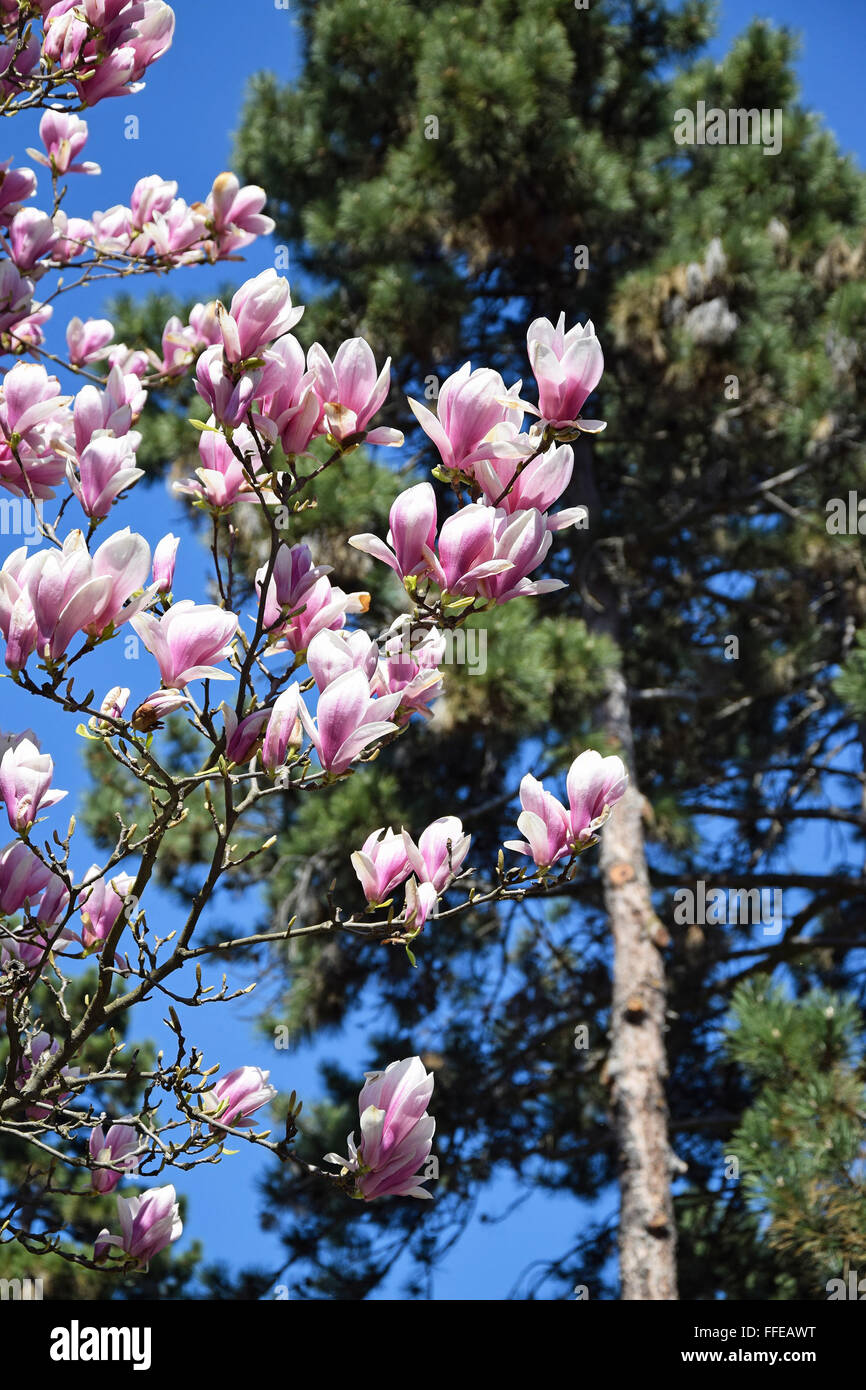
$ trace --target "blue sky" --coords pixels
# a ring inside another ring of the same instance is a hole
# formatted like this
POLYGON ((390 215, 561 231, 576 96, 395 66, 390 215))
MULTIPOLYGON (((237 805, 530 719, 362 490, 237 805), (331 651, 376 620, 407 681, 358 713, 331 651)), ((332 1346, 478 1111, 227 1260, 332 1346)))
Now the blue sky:
MULTIPOLYGON (((179 182, 179 192, 190 201, 205 196, 215 176, 230 165, 231 131, 237 122, 246 78, 263 65, 290 79, 299 69, 298 35, 292 13, 264 0, 244 6, 239 24, 237 5, 226 0, 208 0, 207 7, 179 0, 177 34, 172 52, 151 70, 145 91, 136 97, 105 102, 89 116, 91 139, 86 155, 102 163, 103 176, 75 182, 66 210, 81 214, 127 200, 135 178, 152 171, 179 182), (139 140, 124 139, 124 120, 131 113, 139 118, 139 140)), ((755 14, 802 31, 803 45, 799 68, 804 103, 822 112, 843 148, 863 160, 862 55, 866 48, 866 8, 853 0, 825 0, 820 6, 792 0, 757 7, 745 0, 728 0, 720 6, 720 35, 710 49, 718 57, 755 14)), ((559 1255, 582 1224, 586 1210, 569 1200, 535 1196, 500 1226, 481 1226, 477 1218, 435 1281, 437 1299, 500 1299, 506 1295, 526 1263, 559 1255)), ((259 1230, 256 1180, 266 1156, 244 1148, 237 1155, 190 1178, 180 1175, 176 1186, 190 1194, 188 1235, 203 1237, 207 1255, 237 1265, 259 1262, 276 1267, 280 1259, 277 1243, 259 1230)), ((250 1004, 198 1009, 194 1033, 209 1059, 227 1068, 246 1062, 268 1067, 277 1086, 313 1100, 319 1092, 316 1058, 337 1051, 333 1039, 312 1052, 278 1052, 254 1030, 250 1004)), ((134 506, 116 513, 117 526, 130 523, 154 544, 167 529, 184 534, 175 592, 203 598, 204 557, 185 526, 181 506, 160 486, 136 493, 134 506)), ((72 733, 61 743, 52 727, 52 715, 36 710, 5 680, 0 687, 0 725, 6 729, 34 725, 57 763, 56 785, 71 789, 68 801, 52 815, 52 827, 83 785, 79 742, 72 733)), ((171 289, 207 299, 230 277, 245 278, 273 264, 272 244, 263 240, 248 250, 245 266, 182 270, 170 278, 171 289)), ((92 659, 90 681, 99 692, 118 682, 141 696, 157 684, 155 668, 145 653, 139 663, 124 663, 115 644, 92 659)), ((372 1016, 362 1020, 339 1048, 341 1055, 358 1059, 358 1072, 391 1059, 363 1057, 359 1045, 372 1016)), ((14 127, 16 161, 22 162, 26 145, 36 144, 36 118, 22 118, 14 127)), ((165 1040, 160 1004, 145 1008, 135 1031, 165 1040)), ((496 1214, 517 1194, 512 1183, 497 1183, 479 1209, 496 1214)), ((178 916, 170 900, 157 898, 148 918, 162 928, 178 916)), ((99 298, 70 302, 68 312, 99 314, 99 298)), ((83 869, 95 858, 81 835, 74 862, 83 869)), ((254 903, 237 913, 255 919, 254 903)), ((249 982, 243 969, 235 974, 238 983, 249 982)), ((137 282, 141 291, 158 282, 137 282)))

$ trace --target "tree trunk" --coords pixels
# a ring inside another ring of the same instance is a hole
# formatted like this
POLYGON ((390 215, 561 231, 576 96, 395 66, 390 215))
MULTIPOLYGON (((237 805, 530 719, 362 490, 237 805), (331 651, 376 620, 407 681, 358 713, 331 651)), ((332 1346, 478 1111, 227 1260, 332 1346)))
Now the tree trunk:
MULTIPOLYGON (((622 1300, 676 1300, 676 1235, 670 1182, 674 1158, 669 1145, 665 1084, 667 1069, 665 1050, 666 984, 662 948, 668 944, 667 932, 653 910, 644 845, 643 799, 636 781, 632 727, 627 683, 620 667, 610 673, 601 719, 606 734, 629 768, 631 783, 603 829, 600 856, 604 898, 611 926, 614 950, 611 1044, 606 1070, 611 1096, 620 1172, 619 1256, 622 1300)), ((592 445, 584 435, 575 444, 575 469, 565 504, 583 503, 589 506, 589 530, 572 532, 578 581, 588 601, 585 618, 592 630, 606 635, 622 650, 624 640, 616 582, 601 557, 596 539, 603 511, 594 473, 592 445)))
POLYGON ((676 1237, 671 1189, 671 1163, 665 1083, 667 1072, 665 1049, 666 985, 661 945, 666 944, 666 934, 653 909, 644 846, 642 798, 634 779, 633 749, 626 684, 620 670, 611 674, 605 708, 605 730, 617 743, 633 779, 603 830, 600 856, 605 902, 611 925, 614 947, 611 1049, 607 1065, 619 1158, 621 1198, 618 1241, 622 1300, 676 1300, 676 1237))

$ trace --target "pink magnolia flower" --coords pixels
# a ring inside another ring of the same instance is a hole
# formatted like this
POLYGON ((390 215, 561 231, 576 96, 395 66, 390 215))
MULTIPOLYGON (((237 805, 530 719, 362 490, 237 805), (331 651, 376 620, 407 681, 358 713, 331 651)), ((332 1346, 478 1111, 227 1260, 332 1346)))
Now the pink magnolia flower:
MULTIPOLYGON (((572 448, 566 444, 558 446, 554 445, 518 472, 519 461, 502 458, 479 461, 475 466, 475 476, 489 505, 497 505, 508 514, 531 510, 546 513, 567 488, 572 477, 574 457, 572 448)), ((587 513, 583 506, 563 510, 556 514, 546 516, 546 528, 552 531, 564 529, 569 525, 585 521, 587 513)))
POLYGON ((528 354, 539 392, 539 416, 556 428, 575 427, 587 432, 597 432, 604 428, 604 422, 578 419, 580 410, 600 380, 604 365, 603 353, 591 322, 584 325, 576 324, 566 332, 564 311, 559 317, 555 328, 545 317, 534 320, 527 331, 528 354))
POLYGON ((521 780, 520 797, 523 810, 518 819, 518 826, 526 841, 507 841, 505 847, 530 857, 540 868, 548 868, 562 857, 579 849, 594 838, 607 819, 612 808, 625 792, 628 782, 628 775, 621 759, 615 756, 604 758, 595 750, 586 750, 572 764, 567 777, 568 809, 564 806, 536 779, 528 774, 521 780))
POLYGON ((136 1152, 138 1141, 136 1130, 131 1125, 117 1124, 111 1126, 105 1134, 101 1125, 94 1127, 91 1133, 88 1146, 90 1157, 94 1164, 111 1166, 100 1166, 93 1169, 91 1175, 92 1190, 101 1194, 107 1194, 114 1190, 123 1176, 137 1170, 139 1162, 136 1152))
POLYGON ((94 234, 93 224, 88 220, 76 217, 68 217, 61 208, 55 215, 54 222, 59 236, 52 249, 52 261, 61 265, 65 265, 83 253, 87 248, 94 234))
POLYGON ((336 774, 344 772, 366 747, 395 730, 397 726, 389 719, 399 703, 399 694, 374 699, 367 679, 361 670, 352 670, 334 680, 319 697, 315 725, 303 702, 299 702, 299 714, 303 725, 315 748, 323 769, 336 774))
POLYGON ((405 899, 403 912, 398 920, 405 931, 420 932, 437 906, 439 895, 434 885, 428 882, 418 883, 413 875, 407 881, 405 891, 405 899))
POLYGON ((107 319, 88 319, 85 324, 79 317, 74 317, 67 323, 66 338, 70 364, 79 366, 106 358, 108 346, 114 337, 114 326, 107 319))
POLYGON ((223 660, 231 654, 231 641, 238 628, 238 616, 214 605, 197 605, 193 600, 183 600, 173 605, 161 618, 142 613, 132 620, 132 625, 146 647, 155 657, 159 666, 163 685, 170 688, 183 688, 195 679, 211 679, 230 680, 234 678, 231 674, 218 670, 213 663, 223 660))
POLYGON ((61 422, 65 422, 72 397, 60 394, 60 384, 57 378, 49 375, 42 365, 19 362, 3 377, 0 410, 0 428, 5 439, 41 448, 47 441, 42 429, 50 421, 59 435, 61 422))
POLYGON ((33 196, 36 191, 37 181, 35 173, 27 168, 11 169, 11 158, 0 163, 0 225, 8 226, 24 201, 33 196))
POLYGON ((85 146, 88 136, 88 127, 85 121, 72 113, 48 109, 39 124, 39 135, 48 154, 29 148, 27 152, 34 160, 52 170, 55 174, 78 173, 93 175, 101 173, 100 166, 92 161, 73 163, 85 146))
POLYGON ((276 700, 269 714, 262 752, 262 764, 266 772, 272 777, 285 764, 289 748, 300 746, 301 739, 299 727, 300 688, 297 682, 293 682, 276 700))
POLYGON ((225 255, 249 245, 258 236, 267 235, 274 230, 274 220, 262 213, 266 200, 266 192, 256 185, 240 186, 238 178, 232 172, 222 172, 216 179, 205 203, 213 224, 214 233, 220 253, 225 255))
POLYGON ((217 315, 227 361, 236 364, 249 358, 291 329, 303 315, 303 307, 293 307, 288 281, 271 268, 245 283, 234 295, 228 312, 221 304, 217 304, 217 315))
POLYGON ((567 792, 569 801, 571 830, 576 842, 592 838, 606 820, 612 807, 623 797, 628 784, 628 774, 622 760, 617 756, 602 757, 596 750, 586 750, 572 763, 567 776, 567 792))
MULTIPOLYGON (((224 511, 239 502, 258 502, 251 480, 262 463, 252 435, 247 426, 241 425, 234 430, 232 442, 247 461, 246 466, 237 457, 223 435, 210 430, 203 432, 199 441, 199 452, 203 466, 195 470, 196 477, 175 482, 174 490, 192 497, 214 511, 224 511)), ((270 493, 265 489, 263 493, 267 499, 270 493)), ((214 423, 213 415, 209 423, 214 423)))
POLYGON ((204 350, 198 358, 196 366, 196 389, 218 422, 232 428, 241 424, 249 410, 260 375, 259 371, 245 372, 235 379, 227 367, 222 347, 213 346, 204 350))
POLYGON ((176 198, 166 213, 154 212, 152 219, 145 224, 142 237, 136 238, 130 246, 130 253, 141 253, 151 247, 160 259, 168 259, 172 264, 179 265, 200 259, 201 244, 206 232, 206 221, 200 205, 190 207, 183 198, 176 198))
POLYGON ((224 702, 220 706, 224 721, 226 737, 225 755, 228 762, 238 765, 248 763, 261 746, 268 721, 272 711, 266 707, 249 714, 239 721, 236 712, 224 702))
MULTIPOLYGON (((331 567, 313 565, 311 551, 303 544, 291 547, 283 546, 279 550, 265 597, 264 620, 270 636, 269 653, 288 650, 298 653, 305 651, 316 634, 326 629, 338 630, 344 627, 347 613, 366 612, 369 605, 369 593, 359 592, 347 595, 338 587, 331 585, 327 577, 331 567)), ((259 595, 268 569, 265 565, 256 573, 256 589, 259 595)))
POLYGON ((436 1121, 425 1112, 433 1090, 434 1074, 427 1072, 418 1056, 391 1063, 384 1072, 366 1073, 365 1084, 359 1095, 361 1142, 356 1146, 354 1132, 347 1137, 348 1158, 329 1152, 324 1161, 341 1165, 343 1176, 354 1176, 354 1197, 368 1201, 388 1195, 408 1196, 430 1199, 432 1195, 420 1185, 424 1179, 422 1168, 430 1153, 436 1121))
POLYGON ((0 263, 0 331, 8 331, 22 322, 29 313, 33 302, 34 285, 32 280, 22 275, 15 265, 9 260, 5 260, 0 263))
POLYGON ((99 1263, 106 1259, 112 1247, 116 1247, 134 1259, 139 1268, 146 1270, 152 1258, 181 1236, 183 1228, 174 1186, 151 1189, 140 1196, 129 1198, 117 1197, 118 1214, 122 1232, 121 1236, 111 1235, 106 1228, 101 1231, 95 1243, 94 1258, 99 1263))
MULTIPOLYGON (((118 438, 128 433, 134 420, 138 417, 147 399, 147 391, 143 388, 137 375, 131 372, 125 372, 118 366, 112 366, 103 392, 93 385, 84 386, 75 398, 73 414, 76 449, 81 452, 97 432, 106 432, 118 438)), ((139 441, 136 435, 134 441, 136 448, 139 441)))
POLYGON ((67 482, 87 516, 98 519, 107 517, 114 502, 123 491, 144 476, 144 471, 136 466, 134 450, 141 437, 135 432, 129 432, 118 439, 110 436, 95 437, 81 452, 76 465, 70 460, 67 465, 67 482))
POLYGON ((323 629, 312 638, 307 649, 306 662, 320 693, 339 676, 351 670, 360 669, 370 681, 377 670, 378 649, 368 634, 360 630, 350 632, 323 629))
POLYGON ((436 540, 437 522, 437 510, 435 494, 431 484, 423 482, 408 489, 397 497, 389 512, 388 545, 371 533, 362 533, 349 538, 349 544, 381 561, 393 569, 403 581, 410 576, 440 573, 433 549, 436 540))
POLYGON ((392 890, 406 879, 411 871, 402 835, 396 833, 389 827, 376 829, 366 839, 360 851, 352 852, 351 862, 368 902, 374 905, 384 902, 392 890))
POLYGON ((424 629, 419 642, 409 625, 397 620, 401 627, 385 641, 383 657, 379 660, 373 688, 377 694, 400 693, 400 704, 395 716, 402 725, 416 712, 427 718, 432 717, 430 706, 440 693, 442 686, 442 674, 439 668, 445 656, 446 644, 443 634, 432 628, 424 629))
POLYGON ((0 850, 0 914, 10 916, 35 900, 49 885, 53 877, 50 869, 43 865, 31 849, 17 838, 0 850))
POLYGON ((464 834, 460 819, 454 816, 444 816, 434 821, 422 833, 416 845, 405 829, 402 833, 408 860, 420 884, 430 883, 439 893, 443 892, 452 879, 459 871, 468 853, 472 837, 464 834))
POLYGON ((535 510, 517 512, 510 516, 497 510, 493 532, 497 559, 509 562, 500 572, 487 575, 479 587, 481 592, 501 605, 517 596, 534 596, 555 591, 566 587, 563 581, 551 579, 531 581, 527 576, 542 563, 552 545, 552 535, 544 515, 535 510))
POLYGON ((11 828, 25 834, 35 822, 40 811, 54 805, 68 794, 63 790, 51 790, 54 765, 50 754, 41 754, 34 743, 25 738, 13 748, 8 748, 0 761, 0 792, 11 828))
POLYGON ((441 571, 440 583, 447 592, 464 596, 487 595, 486 582, 512 567, 511 559, 499 552, 496 540, 497 510, 480 504, 470 504, 447 518, 442 526, 439 539, 439 552, 441 571))
POLYGON ((307 354, 308 364, 315 376, 316 392, 322 404, 329 432, 336 440, 343 440, 360 433, 366 433, 366 443, 376 445, 403 445, 403 433, 383 426, 367 433, 367 425, 384 403, 390 387, 390 356, 377 376, 374 356, 369 344, 361 337, 342 342, 332 362, 320 344, 314 343, 307 354))
POLYGON ((50 253, 58 237, 58 232, 52 217, 37 208, 25 207, 15 214, 9 230, 12 258, 17 268, 24 272, 32 270, 39 260, 50 253))
POLYGON ((499 445, 510 454, 514 452, 513 437, 522 420, 525 406, 520 399, 521 380, 507 390, 500 374, 488 368, 473 369, 468 361, 444 382, 439 392, 436 414, 412 398, 408 402, 422 428, 435 445, 446 468, 471 475, 476 460, 489 458, 499 445))
POLYGON ((263 352, 264 366, 256 393, 256 403, 263 419, 279 437, 284 451, 287 455, 302 453, 307 449, 312 438, 320 432, 324 408, 315 390, 315 374, 306 368, 303 350, 293 334, 286 334, 263 352))
POLYGON ((90 557, 81 531, 70 532, 60 550, 43 550, 29 556, 24 546, 8 557, 0 570, 0 628, 7 640, 7 665, 16 669, 9 649, 15 636, 16 613, 22 614, 28 605, 37 629, 35 648, 44 659, 55 661, 62 657, 75 634, 81 630, 94 640, 137 614, 155 598, 156 588, 143 590, 138 597, 126 602, 143 584, 150 566, 150 551, 145 539, 125 529, 108 538, 90 557))
MULTIPOLYGON (((77 904, 83 926, 82 941, 85 948, 89 950, 106 940, 119 918, 128 913, 128 899, 135 881, 134 876, 121 872, 109 880, 100 877, 80 894, 77 904)), ((85 876, 85 881, 92 875, 99 872, 99 865, 93 864, 85 876)))
POLYGON ((212 1127, 249 1128, 252 1124, 252 1115, 272 1100, 277 1094, 276 1088, 269 1083, 269 1072, 254 1066, 244 1066, 235 1069, 219 1079, 213 1087, 201 1096, 201 1106, 212 1127))
POLYGON ((168 213, 176 199, 178 187, 177 181, 165 180, 157 173, 140 178, 136 183, 130 198, 130 220, 134 228, 140 230, 153 220, 156 215, 168 213))
POLYGON ((153 553, 152 573, 153 581, 158 587, 159 594, 170 593, 173 581, 176 559, 180 538, 171 533, 167 533, 158 543, 153 553))

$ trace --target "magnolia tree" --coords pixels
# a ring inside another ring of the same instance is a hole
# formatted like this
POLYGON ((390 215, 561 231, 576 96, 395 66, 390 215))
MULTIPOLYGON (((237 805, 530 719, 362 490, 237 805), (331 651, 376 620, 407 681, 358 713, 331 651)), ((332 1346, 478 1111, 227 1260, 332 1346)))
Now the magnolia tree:
POLYGON ((139 179, 127 204, 75 218, 64 211, 68 176, 100 172, 81 156, 89 132, 80 110, 135 89, 146 69, 170 44, 175 16, 161 0, 1 1, 3 112, 42 107, 41 148, 27 151, 35 167, 5 164, 0 175, 0 346, 7 359, 0 395, 0 485, 33 514, 35 543, 7 554, 0 570, 0 628, 8 677, 33 699, 63 711, 76 734, 99 741, 144 791, 147 823, 119 823, 117 842, 105 862, 76 869, 75 818, 60 826, 53 761, 31 730, 3 736, 0 798, 13 838, 0 852, 0 992, 7 1058, 0 1088, 0 1129, 32 1149, 46 1187, 85 1202, 133 1183, 138 1193, 117 1197, 117 1222, 83 1252, 64 1228, 34 1230, 17 1203, 1 1215, 0 1241, 123 1272, 142 1268, 181 1233, 175 1188, 152 1181, 218 1159, 241 1139, 361 1199, 430 1196, 423 1183, 435 1127, 428 1110, 434 1079, 414 1056, 366 1076, 346 1155, 303 1155, 294 1093, 276 1131, 257 1128, 253 1117, 277 1095, 265 1071, 243 1065, 223 1075, 188 1038, 174 1005, 228 1004, 241 993, 207 974, 250 947, 339 931, 381 948, 403 948, 410 969, 422 930, 448 931, 454 918, 479 904, 550 893, 570 878, 627 783, 622 761, 587 749, 567 773, 567 805, 527 772, 520 786, 519 840, 507 842, 494 865, 469 866, 470 839, 447 807, 422 829, 375 828, 350 858, 361 887, 356 904, 330 904, 329 919, 215 941, 200 932, 208 902, 239 866, 267 854, 271 840, 237 852, 241 824, 265 797, 325 793, 428 715, 442 688, 447 637, 473 614, 560 588, 559 580, 533 579, 559 529, 585 521, 584 509, 554 510, 573 473, 572 439, 603 426, 579 415, 602 372, 602 353, 593 328, 536 320, 528 330, 529 358, 538 388, 537 408, 492 370, 465 365, 443 384, 436 411, 408 403, 441 457, 434 476, 450 485, 453 507, 440 521, 433 486, 423 481, 396 496, 387 537, 356 535, 349 543, 395 572, 406 594, 405 613, 375 640, 351 620, 369 607, 369 594, 342 592, 305 544, 292 544, 292 521, 325 470, 349 468, 360 444, 400 447, 403 435, 374 423, 390 387, 390 362, 379 367, 363 338, 304 352, 291 331, 301 316, 286 281, 271 269, 242 285, 228 306, 211 302, 165 324, 161 355, 116 341, 110 321, 70 317, 62 356, 45 347, 46 325, 60 296, 93 282, 224 260, 272 229, 263 191, 222 173, 204 202, 189 204, 157 174, 139 179), (197 429, 201 466, 176 488, 211 518, 212 603, 173 593, 177 538, 166 534, 155 546, 113 516, 140 480, 137 424, 151 388, 189 373, 203 404, 197 429), (146 893, 166 841, 194 795, 204 799, 210 821, 209 861, 180 930, 163 937, 149 920, 146 893), (88 656, 106 643, 123 643, 128 623, 150 655, 151 674, 140 692, 116 685, 98 700, 86 677, 88 656), (174 1040, 149 1071, 124 1062, 115 1030, 144 1000, 164 996, 174 1040), (245 508, 257 508, 266 529, 266 560, 254 577, 237 574, 234 544, 245 508), (195 771, 172 767, 155 735, 170 713, 187 721, 201 753, 195 771), (93 1098, 127 1087, 132 1076, 142 1088, 136 1112, 105 1113, 93 1098), (84 1050, 97 1034, 111 1041, 104 1064, 87 1066, 84 1050), (73 1008, 71 985, 86 969, 96 978, 73 1008))

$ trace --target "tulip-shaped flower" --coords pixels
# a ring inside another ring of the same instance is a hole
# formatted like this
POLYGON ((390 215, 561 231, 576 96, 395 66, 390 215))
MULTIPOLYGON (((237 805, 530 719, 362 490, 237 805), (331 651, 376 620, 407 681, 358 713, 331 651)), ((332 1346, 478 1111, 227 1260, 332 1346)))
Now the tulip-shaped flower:
POLYGON ((517 825, 527 840, 505 842, 505 847, 530 857, 541 869, 547 869, 565 855, 571 855, 593 840, 607 819, 612 808, 625 792, 629 777, 621 758, 614 756, 603 758, 596 750, 586 750, 572 764, 567 777, 568 807, 559 802, 537 779, 528 774, 521 781, 520 798, 523 809, 517 825))
POLYGON ((361 1140, 356 1146, 354 1132, 347 1137, 348 1158, 332 1153, 325 1155, 325 1162, 340 1164, 343 1177, 354 1177, 354 1197, 367 1201, 390 1195, 431 1199, 431 1194, 420 1185, 424 1180, 424 1168, 431 1149, 436 1121, 425 1112, 433 1090, 434 1076, 426 1071, 418 1056, 391 1063, 384 1072, 368 1073, 359 1097, 361 1140))
MULTIPOLYGON (((251 479, 260 463, 252 435, 246 426, 241 425, 234 430, 233 443, 247 461, 247 466, 240 460, 223 436, 210 430, 203 433, 199 443, 199 452, 203 465, 195 470, 197 481, 192 479, 177 480, 173 485, 175 492, 187 494, 200 501, 214 511, 227 510, 237 502, 258 501, 251 479)), ((209 423, 214 424, 214 416, 209 423)))
POLYGON ((315 724, 311 718, 303 702, 299 702, 299 714, 304 727, 315 747, 323 769, 336 774, 346 771, 363 750, 378 739, 396 731, 397 726, 389 720, 400 701, 399 694, 374 699, 367 679, 361 670, 352 670, 334 680, 319 697, 315 724))
POLYGON ((368 902, 372 905, 383 903, 394 888, 405 880, 410 872, 410 866, 402 836, 394 833, 389 827, 376 829, 366 839, 360 851, 355 851, 351 856, 351 862, 368 902))
POLYGON ((324 629, 316 634, 310 642, 305 660, 320 693, 339 676, 351 670, 361 670, 369 680, 375 675, 378 661, 378 648, 368 634, 361 630, 352 631, 324 629))
POLYGON ((303 307, 293 307, 288 281, 271 268, 245 283, 234 295, 229 310, 218 304, 217 313, 227 362, 235 364, 252 357, 283 334, 291 330, 303 315, 303 307))
POLYGON ((290 747, 299 747, 301 740, 299 720, 300 696, 300 688, 297 682, 293 682, 277 699, 269 715, 262 751, 262 761, 265 771, 271 776, 275 776, 278 770, 284 766, 290 747))
POLYGON ((225 751, 227 762, 235 764, 243 764, 248 762, 260 748, 271 711, 266 708, 254 711, 239 721, 235 712, 224 701, 220 707, 223 714, 226 734, 226 744, 225 751))
POLYGON ((429 917, 434 911, 438 902, 439 895, 434 885, 428 882, 418 883, 414 876, 406 882, 404 910, 398 921, 405 931, 414 934, 421 931, 429 917))
POLYGON ((401 579, 430 573, 438 576, 440 572, 433 549, 435 544, 437 527, 437 511, 435 494, 431 485, 425 482, 409 488, 397 498, 390 509, 389 520, 388 545, 371 533, 364 533, 350 537, 349 544, 388 565, 401 579))
POLYGON ((135 1154, 138 1144, 138 1138, 135 1129, 130 1125, 117 1124, 111 1126, 105 1134, 101 1126, 96 1126, 91 1133, 88 1146, 91 1160, 100 1167, 93 1168, 91 1175, 92 1190, 103 1195, 114 1191, 124 1175, 137 1170, 139 1161, 135 1154))
POLYGON ((261 212, 265 205, 267 196, 263 188, 253 185, 240 186, 238 178, 232 172, 223 172, 216 178, 206 201, 206 207, 211 217, 220 253, 225 255, 249 245, 257 236, 269 234, 274 229, 275 221, 261 212))
POLYGON ((422 832, 417 845, 404 829, 403 834, 404 844, 411 868, 417 876, 419 883, 431 883, 438 892, 444 891, 453 876, 459 872, 470 847, 471 837, 464 834, 461 821, 455 816, 444 816, 434 821, 422 832))
MULTIPOLYGON (((86 949, 91 949, 106 939, 120 917, 129 915, 130 900, 129 896, 135 880, 133 876, 121 872, 108 881, 100 877, 80 894, 78 905, 83 928, 82 941, 86 949)), ((88 876, 98 871, 98 865, 92 865, 88 872, 88 876)))
POLYGON ((203 351, 196 362, 196 389, 218 422, 232 428, 241 424, 248 412, 260 376, 260 372, 244 372, 236 380, 228 369, 222 347, 215 344, 203 351))
POLYGON ((158 543, 153 554, 152 576, 160 594, 170 593, 172 587, 177 553, 180 538, 171 533, 167 533, 158 543))
POLYGON ((230 656, 232 639, 238 628, 238 619, 236 615, 214 605, 197 605, 191 600, 182 600, 174 605, 159 619, 150 614, 140 614, 131 623, 145 646, 155 657, 159 666, 163 685, 169 688, 183 688, 195 679, 231 680, 234 676, 218 670, 214 663, 230 656))
POLYGON ((576 844, 594 837, 608 817, 612 808, 623 796, 628 784, 628 774, 622 760, 617 756, 602 757, 596 750, 585 750, 571 765, 567 778, 567 789, 571 830, 576 844))
MULTIPOLYGON (((481 461, 475 465, 475 475, 489 504, 498 506, 508 514, 530 510, 546 513, 568 487, 573 471, 573 450, 568 444, 558 446, 552 445, 545 453, 541 454, 520 471, 514 460, 498 458, 481 461)), ((578 506, 545 517, 547 530, 556 531, 575 524, 586 525, 588 513, 585 507, 578 506)))
POLYGON ((539 392, 538 415, 555 428, 574 428, 593 433, 604 429, 604 422, 578 419, 581 408, 600 380, 604 365, 603 354, 592 323, 575 325, 565 332, 565 316, 562 312, 555 326, 543 317, 532 322, 527 333, 528 354, 539 392))
POLYGON ((335 440, 343 440, 360 433, 366 433, 366 443, 376 445, 402 445, 404 436, 400 431, 385 426, 367 432, 368 423, 385 402, 390 384, 390 357, 377 376, 374 354, 364 338, 355 338, 342 342, 332 362, 320 344, 314 343, 307 354, 308 365, 315 377, 315 389, 323 407, 328 430, 335 440))
POLYGON ((373 687, 377 694, 400 693, 400 704, 396 716, 401 724, 407 722, 416 711, 424 718, 432 718, 431 704, 441 692, 442 676, 439 666, 444 658, 446 645, 444 636, 435 629, 427 629, 420 642, 409 641, 406 631, 386 640, 384 657, 378 662, 377 674, 373 687))
POLYGON ((140 438, 134 431, 118 439, 108 436, 95 437, 79 454, 77 471, 71 460, 67 466, 67 481, 86 515, 96 519, 105 519, 120 493, 144 476, 144 471, 136 466, 134 449, 140 438))
POLYGON ((200 1097, 202 1109, 212 1128, 248 1128, 252 1126, 252 1116, 276 1096, 276 1088, 269 1083, 269 1072, 254 1066, 244 1066, 233 1070, 220 1079, 200 1097))
POLYGON ((86 122, 75 114, 49 109, 44 113, 39 126, 39 135, 45 147, 46 155, 34 149, 28 149, 28 154, 37 162, 49 168, 56 174, 77 173, 95 175, 101 172, 100 166, 92 161, 73 163, 86 144, 88 133, 88 127, 86 122))
MULTIPOLYGON (((313 565, 309 549, 304 544, 291 547, 282 546, 279 550, 265 598, 264 619, 270 638, 270 651, 290 650, 296 653, 304 652, 315 636, 321 631, 342 629, 348 613, 366 612, 369 605, 369 593, 359 592, 347 595, 339 587, 331 585, 327 577, 331 567, 313 565)), ((268 567, 264 567, 256 573, 256 588, 259 595, 268 567)))
POLYGON ((566 587, 563 581, 554 579, 530 580, 527 576, 542 563, 552 545, 552 535, 545 516, 536 510, 515 512, 512 516, 497 510, 493 531, 496 559, 507 563, 499 572, 486 577, 480 587, 481 592, 500 605, 516 597, 546 594, 566 587))
POLYGON ((49 885, 53 877, 50 869, 43 865, 31 849, 20 840, 16 838, 0 850, 0 915, 10 916, 36 899, 41 892, 49 885))
POLYGON ((34 743, 25 738, 14 747, 7 749, 0 761, 0 794, 12 829, 25 834, 34 823, 41 809, 47 809, 68 795, 65 790, 52 790, 53 760, 49 754, 41 754, 34 743))
POLYGON ((99 1263, 106 1259, 112 1247, 116 1247, 134 1260, 139 1268, 146 1271, 152 1258, 181 1236, 183 1228, 174 1186, 151 1189, 139 1197, 117 1198, 118 1215, 122 1232, 121 1236, 111 1235, 106 1228, 99 1235, 95 1243, 94 1258, 99 1263))
POLYGON ((107 356, 108 347, 114 336, 114 327, 108 320, 88 319, 85 323, 77 316, 69 321, 66 331, 66 339, 70 364, 81 366, 101 360, 107 356))
MULTIPOLYGON (((471 475, 476 462, 498 452, 495 441, 501 437, 510 441, 514 427, 519 428, 526 407, 519 397, 522 381, 507 389, 500 374, 488 368, 472 369, 468 362, 446 380, 439 391, 436 414, 412 399, 408 401, 419 423, 436 447, 446 468, 471 475)), ((510 456, 515 453, 514 447, 506 443, 505 450, 510 456)))

